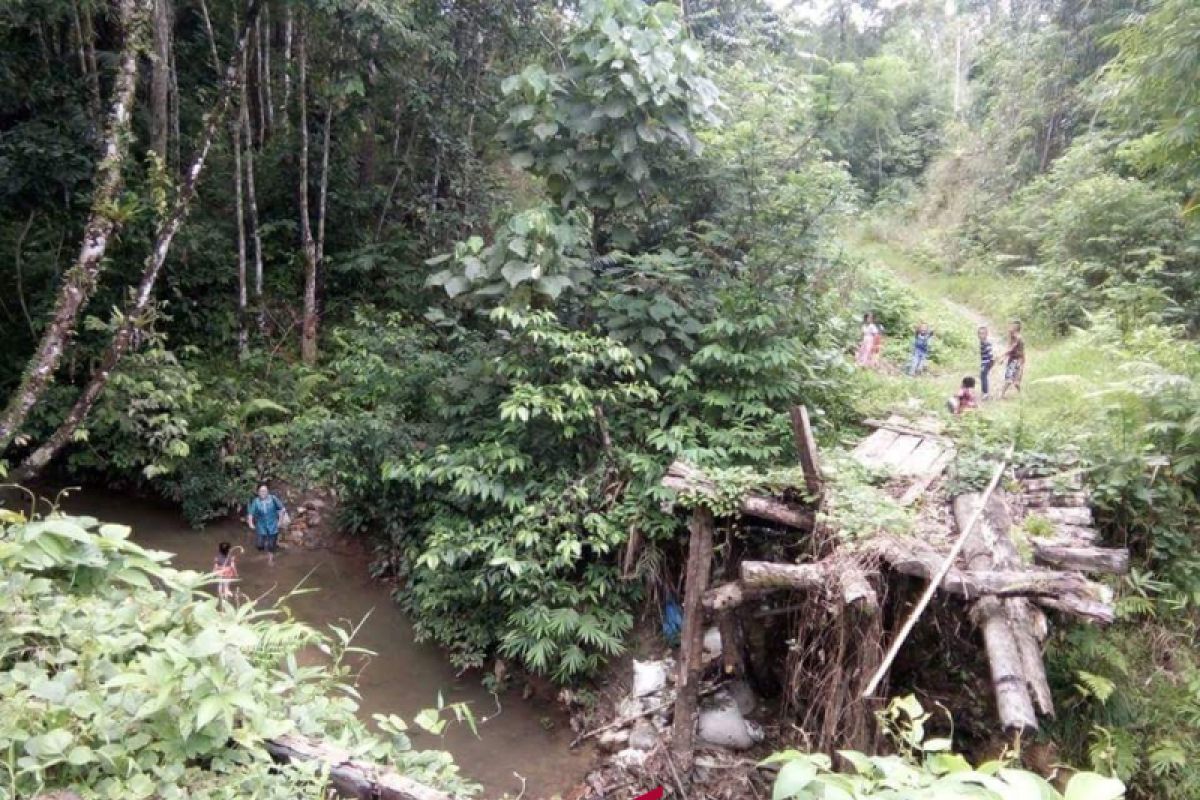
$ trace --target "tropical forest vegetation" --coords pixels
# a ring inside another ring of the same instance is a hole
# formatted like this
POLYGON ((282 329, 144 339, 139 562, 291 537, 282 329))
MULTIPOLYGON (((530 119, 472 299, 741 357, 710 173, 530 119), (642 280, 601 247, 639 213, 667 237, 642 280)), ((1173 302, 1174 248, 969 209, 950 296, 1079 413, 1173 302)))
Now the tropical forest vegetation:
MULTIPOLYGON (((867 419, 906 409, 942 417, 962 451, 993 457, 1010 444, 1021 464, 1068 460, 1081 468, 1104 542, 1132 551, 1129 574, 1107 578, 1118 617, 1110 627, 1056 624, 1043 649, 1058 712, 1035 736, 1061 775, 988 747, 992 698, 972 691, 929 693, 980 665, 950 650, 894 672, 891 693, 921 696, 902 735, 876 753, 817 754, 797 729, 771 740, 775 797, 946 797, 945 775, 978 776, 972 797, 1200 798, 1200 211, 1200 5, 1191 0, 678 0, 7 0, 0 4, 0 456, 6 482, 52 498, 59 487, 167 501, 196 529, 238 516, 260 482, 336 498, 335 530, 363 544, 417 634, 475 680, 527 676, 589 697, 606 685, 679 594, 687 527, 661 480, 676 459, 707 469, 732 498, 757 474, 801 488, 790 408, 803 403, 831 465, 867 419), (1019 318, 1029 355, 1022 391, 951 416, 944 399, 979 368, 978 325, 999 336, 1019 318), (866 312, 885 332, 879 368, 854 363, 866 312), (935 329, 927 373, 904 375, 918 324, 935 329), (970 752, 970 762, 912 731, 920 722, 970 752)), ((350 630, 317 631, 280 604, 226 606, 211 597, 211 577, 176 567, 120 524, 50 510, 18 493, 0 509, 0 798, 71 789, 83 797, 320 797, 329 789, 318 768, 277 768, 261 745, 289 733, 323 738, 456 796, 480 791, 442 752, 414 750, 398 718, 359 712, 343 654, 356 648, 350 630)), ((838 468, 829 523, 849 540, 907 524, 860 472, 838 468)), ((977 484, 987 465, 963 458, 954 480, 977 484)))

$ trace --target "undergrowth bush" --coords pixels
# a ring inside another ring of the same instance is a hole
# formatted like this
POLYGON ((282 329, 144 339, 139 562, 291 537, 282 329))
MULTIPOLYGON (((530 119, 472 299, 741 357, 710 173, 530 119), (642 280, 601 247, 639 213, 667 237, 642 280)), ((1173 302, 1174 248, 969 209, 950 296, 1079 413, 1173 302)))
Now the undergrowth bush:
POLYGON ((292 620, 282 608, 223 607, 203 590, 210 576, 171 569, 164 554, 144 550, 129 540, 130 529, 84 517, 51 516, 30 522, 10 510, 0 510, 0 585, 5 595, 0 621, 0 798, 28 798, 56 789, 71 789, 86 798, 325 798, 329 780, 313 762, 281 768, 268 755, 264 740, 290 733, 333 739, 362 757, 392 764, 408 776, 458 793, 473 794, 446 753, 416 752, 400 730, 382 738, 370 735, 355 716, 356 703, 342 655, 351 648, 349 632, 337 630, 329 637, 292 620), (301 651, 315 647, 329 656, 326 664, 301 666, 301 651))

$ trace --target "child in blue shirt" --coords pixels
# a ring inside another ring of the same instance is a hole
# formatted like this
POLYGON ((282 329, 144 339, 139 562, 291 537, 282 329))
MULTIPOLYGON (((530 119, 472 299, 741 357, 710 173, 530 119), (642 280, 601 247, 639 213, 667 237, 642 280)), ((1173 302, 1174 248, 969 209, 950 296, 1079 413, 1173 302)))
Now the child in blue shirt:
POLYGON ((907 375, 914 376, 924 371, 929 355, 931 340, 934 333, 926 323, 921 323, 916 330, 912 356, 907 371, 907 375))

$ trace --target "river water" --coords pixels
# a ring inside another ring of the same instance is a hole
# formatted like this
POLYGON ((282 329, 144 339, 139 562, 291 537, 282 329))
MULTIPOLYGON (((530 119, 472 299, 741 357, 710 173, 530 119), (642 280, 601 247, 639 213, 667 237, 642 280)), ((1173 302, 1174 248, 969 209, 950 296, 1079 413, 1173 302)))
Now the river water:
POLYGON ((478 720, 478 738, 466 726, 450 722, 443 737, 432 736, 409 725, 414 748, 449 750, 464 774, 484 785, 483 798, 516 797, 524 787, 526 799, 550 798, 580 783, 591 764, 591 752, 568 748, 573 736, 563 712, 552 704, 523 700, 516 690, 495 697, 484 690, 477 674, 459 676, 436 646, 414 642, 412 626, 390 597, 389 588, 369 578, 366 558, 358 547, 280 551, 273 567, 254 549, 252 533, 243 522, 221 521, 199 531, 191 529, 172 506, 91 490, 66 501, 66 510, 132 526, 134 540, 146 547, 175 553, 176 568, 209 571, 220 540, 244 546, 239 558, 240 591, 267 604, 302 583, 314 591, 289 598, 286 603, 296 617, 321 630, 332 624, 345 627, 363 622, 354 643, 376 654, 362 663, 357 686, 361 694, 360 716, 369 723, 373 713, 393 713, 410 722, 421 709, 434 706, 440 691, 446 703, 467 702, 478 720))

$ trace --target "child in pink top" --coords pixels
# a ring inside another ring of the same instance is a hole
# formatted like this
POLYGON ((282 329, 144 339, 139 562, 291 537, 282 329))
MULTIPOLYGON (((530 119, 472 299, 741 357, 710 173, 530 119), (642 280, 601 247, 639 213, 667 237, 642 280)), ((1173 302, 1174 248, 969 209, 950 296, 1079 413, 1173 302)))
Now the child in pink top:
POLYGON ((963 378, 959 391, 952 397, 948 401, 948 406, 952 413, 961 414, 968 409, 973 409, 978 407, 978 401, 975 392, 976 381, 974 377, 968 376, 963 378))

